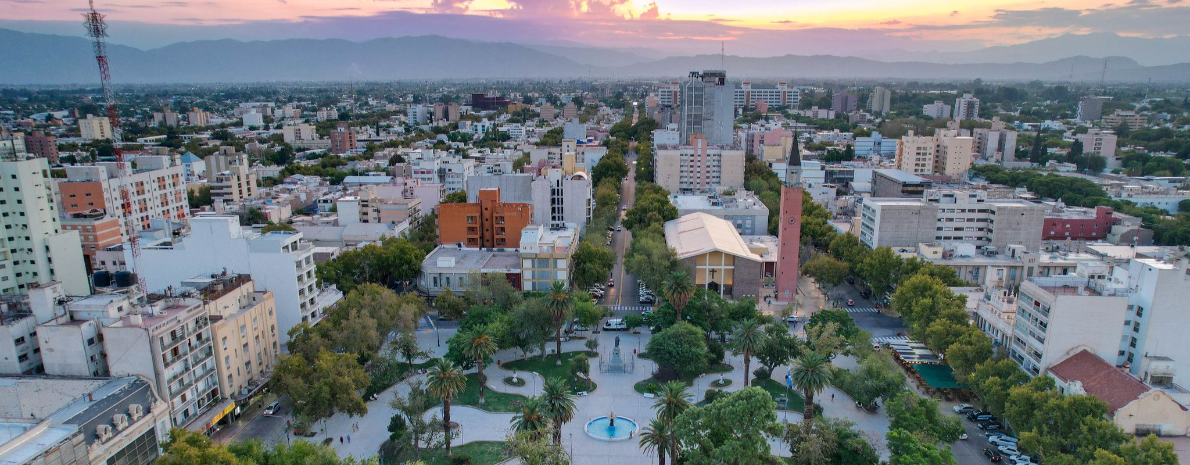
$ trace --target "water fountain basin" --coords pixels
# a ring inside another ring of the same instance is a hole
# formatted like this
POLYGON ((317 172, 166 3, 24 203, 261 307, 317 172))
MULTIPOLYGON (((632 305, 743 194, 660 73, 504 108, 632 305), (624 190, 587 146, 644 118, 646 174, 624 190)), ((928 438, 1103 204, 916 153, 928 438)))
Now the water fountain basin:
POLYGON ((638 430, 638 426, 636 422, 629 418, 621 416, 616 416, 614 424, 609 420, 609 416, 601 416, 592 419, 586 424, 585 429, 587 435, 595 439, 603 441, 618 441, 631 439, 638 430))

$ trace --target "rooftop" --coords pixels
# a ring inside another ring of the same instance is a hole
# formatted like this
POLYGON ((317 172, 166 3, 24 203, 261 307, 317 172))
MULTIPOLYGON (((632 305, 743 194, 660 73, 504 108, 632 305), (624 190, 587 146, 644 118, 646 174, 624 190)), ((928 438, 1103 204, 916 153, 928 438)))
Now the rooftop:
POLYGON ((463 248, 453 245, 442 245, 435 248, 422 262, 422 269, 426 272, 433 273, 448 272, 452 270, 470 271, 475 270, 486 272, 520 272, 520 254, 515 251, 500 251, 487 249, 463 248))
POLYGON ((902 170, 896 169, 878 169, 874 172, 904 183, 929 183, 929 180, 902 170))
POLYGON ((677 219, 666 222, 664 226, 666 243, 676 251, 677 258, 681 259, 713 251, 717 251, 752 260, 762 260, 759 255, 752 253, 732 223, 705 213, 699 212, 685 215, 677 219))
POLYGON ((754 209, 760 211, 768 211, 767 207, 750 191, 740 190, 734 195, 671 195, 671 202, 680 210, 739 209, 754 209))
POLYGON ((1108 363, 1094 354, 1084 349, 1050 367, 1048 371, 1052 376, 1066 383, 1078 382, 1086 393, 1102 400, 1108 404, 1109 411, 1113 413, 1139 398, 1151 389, 1139 380, 1108 363))

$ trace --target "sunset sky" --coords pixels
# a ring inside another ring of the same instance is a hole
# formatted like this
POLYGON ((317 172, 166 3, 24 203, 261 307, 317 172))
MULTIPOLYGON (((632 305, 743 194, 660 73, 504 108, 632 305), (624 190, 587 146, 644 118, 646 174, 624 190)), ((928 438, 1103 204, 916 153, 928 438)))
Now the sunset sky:
MULTIPOLYGON (((966 0, 740 0, 370 0, 97 0, 97 6, 114 23, 112 41, 146 48, 185 40, 233 38, 243 40, 289 38, 339 38, 351 40, 431 34, 478 40, 652 48, 668 52, 717 53, 721 42, 734 54, 753 56, 860 49, 875 50, 888 49, 960 51, 986 46, 1018 43, 1070 33, 1110 33, 1141 37, 1165 37, 1184 34, 1190 21, 1190 0, 1137 0, 1100 3, 1096 0, 966 0)), ((80 33, 73 24, 87 5, 83 0, 0 0, 0 26, 31 32, 80 33)))

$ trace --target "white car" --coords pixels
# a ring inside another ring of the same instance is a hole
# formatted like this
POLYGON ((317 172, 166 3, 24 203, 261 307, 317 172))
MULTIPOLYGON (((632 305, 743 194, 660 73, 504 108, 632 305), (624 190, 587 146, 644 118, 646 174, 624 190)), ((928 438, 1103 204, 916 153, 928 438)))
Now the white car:
POLYGON ((1002 445, 1011 445, 1016 446, 1018 439, 1007 436, 997 436, 995 437, 989 437, 988 443, 999 446, 1002 445))
POLYGON ((622 319, 608 319, 602 326, 603 330, 608 331, 626 330, 628 329, 626 325, 622 319))
POLYGON ((266 407, 263 414, 269 416, 275 415, 279 412, 281 408, 281 404, 279 401, 275 401, 266 407))
POLYGON ((973 406, 969 404, 960 404, 952 407, 953 412, 958 413, 965 413, 974 410, 973 406))

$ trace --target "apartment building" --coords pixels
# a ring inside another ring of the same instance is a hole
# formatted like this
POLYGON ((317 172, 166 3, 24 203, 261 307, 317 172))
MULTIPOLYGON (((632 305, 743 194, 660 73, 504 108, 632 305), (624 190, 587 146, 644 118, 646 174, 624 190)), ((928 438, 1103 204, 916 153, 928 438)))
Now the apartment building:
POLYGON ((97 252, 106 248, 118 245, 124 241, 124 231, 119 218, 102 212, 82 212, 68 214, 60 219, 63 231, 77 231, 80 241, 88 275, 99 268, 96 259, 97 252))
MULTIPOLYGON (((259 289, 273 292, 276 303, 278 328, 280 334, 287 334, 290 329, 300 323, 314 324, 320 321, 327 307, 342 298, 342 293, 330 286, 318 287, 315 272, 313 245, 304 239, 302 233, 276 231, 264 234, 242 229, 238 217, 233 215, 201 215, 191 219, 190 234, 142 242, 142 254, 137 264, 148 289, 164 290, 171 286, 176 288, 184 281, 200 275, 219 274, 223 272, 251 275, 259 289)), ((133 260, 127 246, 123 245, 100 253, 100 260, 112 271, 131 267, 133 260)))
POLYGON ((1028 250, 1037 250, 1041 242, 1040 233, 1044 217, 1044 207, 1020 200, 1010 199, 988 199, 984 191, 929 191, 924 199, 882 198, 868 198, 863 201, 860 227, 860 240, 872 248, 883 246, 898 247, 916 247, 922 243, 945 242, 969 242, 981 247, 994 247, 1000 251, 1013 244, 1023 245, 1028 250))
POLYGON ((947 104, 940 100, 936 100, 935 103, 923 105, 923 115, 936 119, 949 118, 952 114, 952 106, 947 104))
POLYGON ((467 185, 468 202, 478 202, 479 191, 486 189, 499 189, 502 201, 513 203, 527 203, 532 205, 532 224, 557 225, 568 223, 575 224, 581 232, 585 230, 594 208, 590 178, 585 172, 567 175, 560 169, 543 169, 539 175, 531 174, 515 174, 476 176, 469 178, 467 185))
POLYGON ((1185 311, 1190 300, 1190 262, 1183 257, 1172 261, 1143 258, 1133 259, 1112 269, 1111 282, 1130 291, 1126 293, 1128 300, 1122 328, 1124 333, 1119 336, 1119 349, 1115 358, 1106 358, 1148 384, 1160 387, 1190 386, 1190 339, 1186 338, 1185 331, 1190 323, 1190 315, 1185 311))
POLYGON ((1025 281, 1020 285, 1009 356, 1032 376, 1038 376, 1063 359, 1081 350, 1086 350, 1106 360, 1116 360, 1119 348, 1123 324, 1127 318, 1128 298, 1125 289, 1113 286, 1100 276, 1076 274, 1068 276, 1036 277, 1025 281))
POLYGON ((529 225, 521 230, 519 245, 522 289, 526 291, 549 291, 554 281, 563 282, 569 286, 573 267, 572 256, 579 241, 579 235, 576 225, 567 224, 560 227, 549 227, 542 225, 529 225))
POLYGON ((562 118, 568 120, 573 119, 578 117, 579 111, 577 106, 573 102, 569 102, 563 106, 562 113, 562 118))
POLYGON ((831 110, 840 113, 844 113, 856 111, 858 107, 858 96, 852 93, 840 91, 833 94, 831 110))
POLYGON ((947 129, 937 129, 934 136, 915 135, 913 131, 901 138, 895 164, 896 168, 916 175, 927 176, 944 176, 956 178, 964 175, 971 165, 975 149, 975 138, 963 135, 956 122, 950 122, 947 129))
POLYGON ((30 289, 27 294, 0 296, 0 342, 0 374, 17 375, 31 375, 47 373, 42 353, 44 348, 50 349, 38 338, 38 326, 49 322, 62 321, 65 316, 65 311, 57 302, 66 298, 66 293, 61 283, 54 282, 30 289))
POLYGON ((62 212, 67 216, 93 217, 97 214, 118 219, 122 228, 131 227, 135 232, 149 229, 151 220, 165 219, 185 222, 189 216, 189 208, 184 179, 184 168, 174 156, 137 156, 137 168, 121 177, 115 162, 101 162, 94 165, 65 166, 66 177, 55 180, 62 212), (124 209, 122 190, 126 190, 131 197, 128 210, 124 209))
POLYGON ((251 170, 248 159, 247 154, 234 152, 234 147, 221 147, 219 153, 208 156, 204 159, 206 166, 207 179, 211 190, 211 195, 214 200, 230 203, 256 198, 259 194, 257 184, 256 174, 251 170))
POLYGON ((886 115, 891 109, 891 99, 892 91, 886 88, 877 86, 869 97, 867 108, 872 114, 886 115))
POLYGON ((47 159, 51 165, 59 163, 60 156, 57 144, 57 138, 52 135, 44 134, 40 131, 36 131, 24 137, 25 149, 29 154, 47 159))
POLYGON ((168 108, 166 108, 159 112, 153 112, 153 117, 154 125, 158 126, 175 127, 179 126, 179 114, 168 108))
POLYGON ((922 198, 926 191, 932 187, 932 182, 920 176, 898 169, 878 169, 873 171, 872 178, 872 198, 906 198, 917 199, 922 198))
POLYGON ((1135 111, 1117 110, 1110 115, 1103 116, 1101 122, 1102 127, 1114 130, 1118 128, 1122 125, 1131 131, 1135 131, 1144 128, 1148 125, 1148 119, 1145 115, 1139 114, 1135 111))
POLYGON ((500 189, 483 189, 477 193, 477 202, 471 203, 440 204, 438 214, 439 244, 462 243, 465 247, 476 248, 512 248, 521 236, 521 231, 532 223, 533 205, 529 203, 502 202, 500 189))
POLYGON ((193 107, 191 111, 187 113, 187 121, 190 126, 209 126, 211 123, 209 113, 197 107, 193 107))
POLYGON ((734 88, 727 84, 725 70, 708 70, 701 72, 691 72, 687 81, 682 84, 681 103, 681 122, 679 129, 683 141, 690 141, 692 136, 701 135, 711 144, 728 146, 733 144, 734 108, 734 88))
POLYGON ((330 148, 329 153, 334 154, 344 154, 357 148, 357 140, 355 131, 346 123, 339 123, 335 129, 330 134, 330 148))
POLYGON ((1004 122, 999 120, 999 117, 993 117, 991 128, 977 128, 972 131, 975 139, 975 155, 984 160, 1001 163, 1007 161, 1015 161, 1017 132, 1007 128, 1004 122))
POLYGON ((377 186, 363 186, 353 195, 341 197, 335 201, 337 209, 340 226, 362 223, 373 224, 387 224, 394 225, 414 220, 422 215, 421 200, 417 198, 406 198, 399 196, 380 195, 394 193, 389 189, 380 190, 377 186))
POLYGON ((162 454, 162 445, 169 441, 169 408, 154 391, 151 383, 134 376, 107 379, 79 378, 28 377, 0 378, 0 397, 15 401, 6 405, 0 427, 6 433, 0 440, 0 461, 7 464, 66 465, 112 464, 131 465, 150 465, 162 454))
POLYGON ((740 190, 731 195, 721 195, 717 193, 689 195, 677 195, 671 196, 671 202, 677 207, 679 218, 694 213, 704 213, 725 220, 733 225, 741 236, 768 235, 769 210, 757 197, 754 193, 746 190, 740 190))
POLYGON ((143 307, 103 327, 103 345, 110 373, 115 376, 139 376, 152 381, 157 391, 169 404, 171 421, 174 426, 183 427, 219 403, 221 398, 214 355, 209 316, 201 300, 190 298, 167 298, 143 307))
POLYGON ((739 88, 734 89, 734 108, 739 109, 755 107, 757 101, 763 101, 770 107, 778 107, 797 108, 800 103, 800 93, 798 89, 789 87, 788 82, 778 82, 775 87, 769 88, 754 87, 750 81, 743 81, 739 88))
POLYGON ((284 142, 299 146, 308 142, 317 141, 319 137, 313 124, 303 123, 298 124, 288 124, 283 126, 282 131, 284 142))
POLYGON ((85 117, 78 120, 78 124, 81 138, 88 141, 112 139, 113 133, 109 118, 103 117, 99 117, 89 114, 85 117))
POLYGON ((675 107, 679 105, 681 101, 682 83, 678 81, 660 83, 657 88, 656 95, 658 99, 658 104, 661 105, 675 107))
POLYGON ((58 209, 55 205, 48 163, 45 158, 26 158, 16 157, 0 161, 0 221, 6 234, 0 236, 0 294, 22 294, 32 287, 54 281, 61 281, 71 295, 88 295, 90 291, 87 280, 80 236, 76 231, 62 230, 58 209))
POLYGON ((972 94, 965 94, 957 98, 953 110, 953 121, 972 120, 979 120, 980 100, 972 94))
POLYGON ((1108 169, 1112 168, 1112 163, 1116 153, 1117 143, 1117 136, 1113 132, 1097 129, 1090 129, 1088 132, 1080 134, 1074 136, 1075 140, 1080 141, 1083 146, 1084 153, 1101 155, 1108 159, 1108 169))
POLYGON ((265 125, 264 114, 254 110, 241 114, 243 128, 263 128, 265 125))
POLYGON ((658 185, 673 193, 700 193, 742 189, 744 184, 744 151, 714 144, 709 139, 699 136, 688 138, 689 145, 673 146, 659 146, 655 154, 655 180, 658 185))
POLYGON ((1080 122, 1088 123, 1101 119, 1103 106, 1107 98, 1095 96, 1088 96, 1080 99, 1078 105, 1076 119, 1080 122))
POLYGON ((1016 296, 1006 289, 993 287, 982 290, 976 305, 976 310, 973 316, 974 324, 986 334, 997 348, 1006 348, 1010 346, 1014 330, 1017 307, 1016 296))
POLYGON ((316 121, 321 122, 338 120, 340 115, 338 109, 334 107, 324 107, 317 110, 315 115, 316 121))
POLYGON ((182 287, 192 289, 203 302, 211 322, 211 330, 220 392, 225 396, 239 401, 248 399, 261 390, 268 381, 273 369, 279 363, 280 341, 286 336, 278 333, 276 308, 273 293, 269 291, 257 291, 251 275, 220 275, 193 278, 182 282, 182 287))

